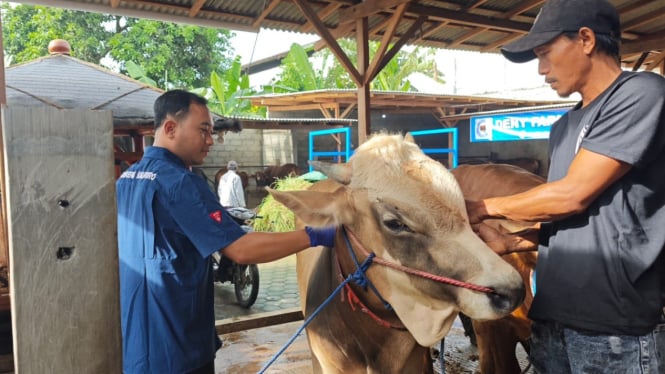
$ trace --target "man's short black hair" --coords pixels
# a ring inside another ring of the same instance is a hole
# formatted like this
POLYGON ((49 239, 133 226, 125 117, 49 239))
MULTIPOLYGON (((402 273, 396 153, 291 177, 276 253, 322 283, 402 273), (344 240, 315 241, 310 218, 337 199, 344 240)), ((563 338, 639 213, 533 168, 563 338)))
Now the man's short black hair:
POLYGON ((154 111, 155 129, 159 128, 168 115, 171 115, 177 118, 179 118, 188 114, 190 105, 193 103, 199 104, 205 106, 207 105, 207 100, 199 95, 180 89, 176 89, 165 92, 157 98, 154 104, 154 111))

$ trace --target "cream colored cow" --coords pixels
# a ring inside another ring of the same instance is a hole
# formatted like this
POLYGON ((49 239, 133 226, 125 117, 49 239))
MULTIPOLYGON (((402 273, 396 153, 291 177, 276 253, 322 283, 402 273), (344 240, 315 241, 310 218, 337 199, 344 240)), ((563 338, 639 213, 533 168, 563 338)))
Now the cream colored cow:
MULTIPOLYGON (((366 271, 366 275, 381 296, 393 308, 389 310, 374 292, 351 283, 352 294, 345 290, 328 304, 307 328, 308 341, 313 354, 314 373, 413 373, 432 372, 428 349, 446 335, 459 311, 475 319, 496 319, 508 314, 522 302, 525 292, 521 277, 512 267, 497 256, 474 234, 469 226, 462 194, 454 178, 442 165, 425 155, 409 136, 383 134, 374 136, 358 148, 347 164, 315 164, 331 179, 315 184, 307 191, 282 192, 271 191, 274 197, 295 212, 299 220, 308 225, 338 225, 355 234, 358 240, 348 239, 360 263, 372 252, 385 261, 438 276, 443 276, 495 290, 490 293, 453 286, 417 276, 375 263, 366 271)), ((298 254, 297 267, 302 310, 306 318, 317 308, 356 267, 345 241, 342 229, 338 229, 335 248, 313 247, 298 254)))

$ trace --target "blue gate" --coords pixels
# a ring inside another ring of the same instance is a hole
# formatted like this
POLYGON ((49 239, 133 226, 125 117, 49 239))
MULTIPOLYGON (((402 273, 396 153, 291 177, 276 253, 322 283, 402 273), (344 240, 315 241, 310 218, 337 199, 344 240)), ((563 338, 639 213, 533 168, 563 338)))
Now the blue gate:
MULTIPOLYGON (((338 128, 334 129, 313 131, 309 133, 309 160, 314 160, 319 157, 333 157, 337 161, 341 161, 341 157, 344 157, 344 162, 348 161, 352 153, 350 137, 351 135, 349 126, 344 128, 338 128), (339 151, 314 151, 314 138, 318 136, 333 135, 331 134, 344 134, 344 149, 339 151)), ((314 169, 309 165, 309 172, 314 169)))

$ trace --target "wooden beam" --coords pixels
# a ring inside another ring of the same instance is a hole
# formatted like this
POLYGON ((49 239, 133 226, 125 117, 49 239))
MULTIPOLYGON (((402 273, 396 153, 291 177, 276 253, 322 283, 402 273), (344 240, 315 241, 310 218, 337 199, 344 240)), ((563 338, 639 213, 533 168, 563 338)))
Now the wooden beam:
POLYGON ((357 85, 358 125, 358 145, 363 144, 367 139, 371 131, 370 88, 369 80, 367 78, 367 70, 369 63, 368 25, 368 18, 360 18, 356 22, 357 63, 360 77, 360 81, 357 85))
POLYGON ((352 22, 362 18, 368 17, 377 13, 411 1, 412 0, 366 0, 353 6, 342 9, 338 12, 339 22, 344 23, 352 22))
POLYGON ((117 8, 119 6, 120 2, 120 0, 111 0, 110 3, 111 8, 117 8))
POLYGON ((256 313, 246 316, 233 317, 215 321, 215 329, 218 335, 219 335, 259 328, 303 320, 303 316, 300 308, 291 308, 272 312, 256 313))
POLYGON ((443 21, 438 24, 423 32, 421 36, 420 35, 420 40, 423 40, 437 32, 448 24, 448 22, 447 21, 443 21))
MULTIPOLYGON (((338 28, 332 30, 331 33, 335 39, 343 38, 351 34, 354 29, 355 25, 353 24, 347 24, 339 26, 338 28)), ((313 48, 315 51, 319 51, 327 46, 326 41, 321 39, 313 43, 313 48)))
POLYGON ((320 21, 316 13, 311 8, 306 0, 293 0, 308 21, 313 24, 318 33, 327 44, 330 49, 350 75, 353 81, 358 85, 360 85, 362 81, 361 76, 357 69, 353 65, 346 54, 341 48, 326 26, 320 21))
POLYGON ((371 80, 364 83, 368 84, 378 73, 377 69, 379 63, 385 55, 387 50, 399 24, 406 10, 408 3, 403 3, 398 6, 392 16, 385 32, 383 35, 378 49, 373 57, 366 74, 365 78, 371 80))
POLYGON ((646 5, 653 3, 653 0, 642 0, 638 1, 632 2, 624 6, 618 7, 617 8, 618 13, 621 15, 632 11, 640 8, 646 5))
POLYGON ((192 18, 196 16, 199 12, 203 5, 205 4, 206 0, 196 0, 190 9, 189 13, 189 17, 192 18))
POLYGON ((321 104, 319 104, 319 108, 321 112, 324 116, 326 119, 330 119, 333 118, 333 117, 328 110, 321 104))
POLYGON ((453 47, 457 46, 461 44, 465 41, 479 34, 486 32, 488 30, 485 28, 475 28, 470 30, 469 30, 461 36, 457 38, 450 43, 449 43, 447 47, 453 47))
POLYGON ((351 111, 357 106, 357 103, 354 103, 350 105, 341 113, 342 114, 338 117, 341 119, 346 118, 351 111))
POLYGON ((652 71, 658 67, 665 59, 665 52, 663 50, 650 61, 649 62, 649 70, 652 71))
POLYGON ((296 104, 292 105, 265 105, 269 107, 269 112, 280 112, 293 111, 316 110, 320 110, 323 104, 309 104, 305 105, 296 104))
POLYGON ((376 76, 390 61, 397 53, 401 48, 415 33, 425 21, 428 17, 422 16, 413 22, 413 23, 410 27, 400 38, 387 53, 383 56, 381 60, 378 64, 376 69, 373 73, 376 75, 372 76, 367 75, 365 78, 367 82, 371 82, 376 76))
POLYGON ((371 36, 378 35, 381 30, 385 29, 387 25, 391 23, 392 17, 393 16, 387 16, 389 17, 384 17, 380 22, 371 27, 368 31, 368 35, 371 36))
MULTIPOLYGON (((543 3, 544 3, 544 0, 531 0, 518 4, 520 5, 508 12, 505 12, 499 15, 498 18, 505 19, 509 19, 530 9, 543 3)), ((457 46, 461 44, 472 37, 488 31, 491 28, 485 27, 477 28, 468 31, 464 34, 446 45, 446 47, 453 47, 457 46)), ((494 47, 502 45, 503 44, 499 44, 494 47)), ((465 8, 466 11, 470 8, 465 8)))
POLYGON ((509 19, 524 12, 533 8, 540 5, 546 1, 544 0, 532 0, 528 1, 524 1, 518 4, 511 10, 502 14, 504 19, 509 19))
POLYGON ((489 0, 478 0, 474 2, 470 1, 467 2, 472 3, 462 9, 466 9, 465 10, 478 8, 481 5, 487 2, 489 0))
POLYGON ((261 22, 274 10, 276 6, 280 4, 281 0, 272 0, 264 10, 263 10, 252 24, 252 27, 259 27, 261 22))
POLYGON ((632 68, 632 71, 638 71, 648 56, 649 54, 649 52, 645 52, 643 53, 642 53, 635 63, 632 68))
MULTIPOLYGON (((324 21, 340 7, 343 5, 335 2, 329 4, 323 9, 318 12, 318 16, 321 21, 324 21)), ((306 33, 312 30, 313 26, 310 22, 308 22, 300 28, 300 32, 306 33)))
POLYGON ((491 43, 480 49, 481 52, 489 51, 504 45, 512 41, 521 37, 522 37, 522 35, 512 34, 508 34, 508 35, 491 43))
POLYGON ((627 54, 638 53, 646 51, 657 50, 661 50, 665 49, 665 30, 657 33, 653 34, 647 38, 642 38, 641 40, 622 43, 620 50, 621 55, 627 54))
POLYGON ((426 6, 412 3, 409 7, 408 14, 415 14, 419 16, 426 16, 430 18, 438 19, 468 25, 479 27, 486 27, 493 30, 500 30, 512 32, 522 32, 527 33, 531 27, 531 23, 520 22, 502 19, 495 17, 491 17, 450 10, 436 7, 426 6))
POLYGON ((661 8, 661 9, 654 11, 648 13, 632 20, 631 21, 621 25, 621 29, 622 33, 626 31, 633 30, 636 28, 662 18, 665 17, 665 8, 661 8))

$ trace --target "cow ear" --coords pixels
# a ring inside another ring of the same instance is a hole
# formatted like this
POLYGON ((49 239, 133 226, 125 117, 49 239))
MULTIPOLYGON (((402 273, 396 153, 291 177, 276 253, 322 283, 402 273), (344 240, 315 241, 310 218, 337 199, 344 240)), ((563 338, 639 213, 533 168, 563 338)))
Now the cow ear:
POLYGON ((416 144, 415 140, 413 136, 410 132, 407 132, 404 137, 404 141, 407 142, 411 143, 416 144))
POLYGON ((332 192, 312 191, 308 190, 298 191, 280 191, 268 189, 268 192, 273 196, 275 200, 281 203, 294 212, 297 218, 304 222, 307 225, 316 226, 339 225, 347 221, 343 214, 350 211, 345 187, 341 187, 332 192))
POLYGON ((342 184, 347 185, 350 183, 352 173, 352 169, 350 164, 331 163, 311 160, 307 162, 316 170, 321 172, 330 178, 342 184))

